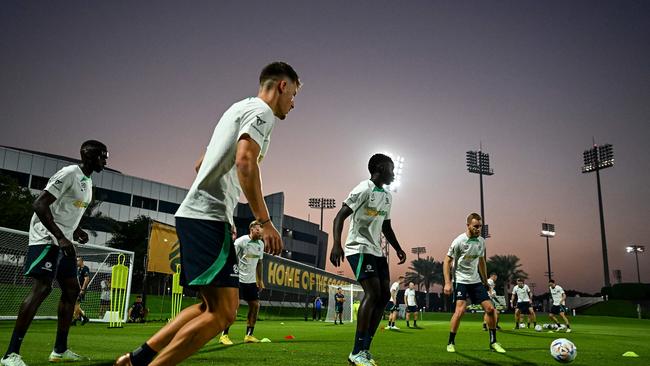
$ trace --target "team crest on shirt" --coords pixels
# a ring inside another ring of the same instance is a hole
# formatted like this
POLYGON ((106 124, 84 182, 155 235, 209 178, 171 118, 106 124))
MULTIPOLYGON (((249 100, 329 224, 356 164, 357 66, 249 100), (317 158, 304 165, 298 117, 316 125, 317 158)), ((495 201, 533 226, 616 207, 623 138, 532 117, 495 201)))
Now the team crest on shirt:
POLYGON ((469 250, 470 246, 470 244, 466 242, 467 243, 463 243, 462 247, 464 251, 465 251, 469 250))
POLYGON ((80 184, 80 190, 84 193, 87 188, 87 183, 85 181, 81 181, 80 184))

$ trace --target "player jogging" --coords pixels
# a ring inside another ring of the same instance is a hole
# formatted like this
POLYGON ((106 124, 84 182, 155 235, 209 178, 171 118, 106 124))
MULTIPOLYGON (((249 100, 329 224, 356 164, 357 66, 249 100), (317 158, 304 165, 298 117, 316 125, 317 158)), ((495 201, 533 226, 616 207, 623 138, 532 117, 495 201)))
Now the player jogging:
POLYGON ((557 325, 561 328, 565 326, 567 334, 571 332, 571 328, 570 323, 566 315, 566 296, 565 292, 561 286, 557 285, 552 278, 549 282, 549 287, 550 293, 552 300, 552 306, 550 311, 549 316, 553 321, 557 325), (560 325, 555 315, 559 315, 563 318, 565 325, 561 326, 560 325))
POLYGON ((532 294, 529 287, 524 282, 523 278, 517 278, 517 284, 513 290, 511 298, 511 306, 515 308, 515 296, 517 297, 517 301, 515 311, 515 329, 519 329, 522 314, 527 315, 528 317, 527 327, 530 328, 530 323, 533 322, 533 327, 536 327, 536 315, 531 302, 532 294))
POLYGON ((386 308, 389 313, 389 317, 388 324, 384 329, 399 330, 400 328, 396 326, 396 322, 398 315, 399 309, 397 301, 397 296, 400 286, 401 282, 404 280, 404 276, 399 276, 398 280, 391 285, 390 290, 390 299, 388 303, 386 308))
POLYGON ((294 98, 300 85, 298 75, 291 66, 283 62, 275 62, 264 67, 259 78, 258 95, 233 104, 223 115, 214 130, 213 135, 198 165, 198 174, 176 213, 176 228, 180 243, 182 285, 199 291, 202 302, 186 308, 147 341, 135 350, 118 358, 115 365, 177 365, 197 351, 234 321, 239 302, 239 277, 237 273, 237 257, 231 238, 231 228, 235 206, 242 191, 248 202, 255 219, 264 230, 262 235, 266 252, 275 255, 282 251, 282 240, 271 219, 263 197, 259 165, 268 150, 271 134, 277 118, 283 121, 294 106, 294 98))
MULTIPOLYGON (((249 235, 245 235, 237 239, 234 244, 238 259, 239 279, 239 287, 242 297, 248 304, 247 326, 244 338, 244 343, 256 343, 260 342, 253 334, 260 307, 259 296, 259 291, 264 288, 262 276, 263 267, 262 262, 264 247, 262 240, 262 230, 258 222, 254 221, 249 224, 249 235)), ((233 344, 229 337, 229 327, 227 327, 220 338, 219 343, 229 345, 233 344)))
POLYGON ((399 245, 391 226, 390 213, 392 201, 392 195, 383 188, 394 180, 394 164, 390 157, 382 154, 375 154, 369 159, 368 167, 371 177, 357 185, 345 200, 334 221, 334 243, 329 259, 336 268, 341 265, 345 255, 364 291, 358 312, 354 347, 348 358, 349 364, 366 366, 375 364, 369 351, 375 333, 380 324, 386 305, 390 298, 390 280, 388 264, 381 247, 381 233, 396 251, 400 265, 406 261, 406 255, 399 245), (345 253, 341 245, 341 236, 345 219, 352 216, 346 243, 345 253))
POLYGON ((77 226, 92 199, 92 181, 90 177, 93 172, 99 173, 104 169, 108 155, 106 146, 98 141, 90 140, 82 143, 80 151, 82 162, 78 165, 66 166, 54 174, 33 204, 34 212, 30 222, 28 251, 25 261, 25 274, 34 280, 29 294, 21 304, 7 352, 0 362, 4 366, 26 366, 20 355, 20 348, 27 331, 39 307, 52 290, 52 283, 55 277, 61 289, 61 295, 58 307, 57 330, 54 348, 49 357, 50 362, 61 362, 80 361, 85 359, 68 349, 67 341, 74 310, 80 291, 75 262, 76 252, 72 242, 87 243, 88 235, 77 226))
POLYGON ((405 290, 404 295, 404 302, 406 306, 406 324, 409 329, 410 327, 410 315, 413 314, 414 320, 414 327, 417 328, 418 308, 417 303, 415 286, 413 282, 409 282, 409 287, 405 290))
POLYGON ((466 231, 458 236, 452 243, 443 264, 444 283, 444 293, 448 296, 452 294, 455 301, 455 311, 451 319, 447 352, 455 352, 455 339, 461 319, 465 312, 467 298, 470 298, 473 304, 480 304, 484 310, 487 317, 487 324, 489 332, 490 349, 499 353, 506 352, 496 339, 496 322, 495 309, 487 293, 487 269, 485 259, 485 240, 480 236, 482 225, 482 217, 476 213, 471 213, 466 220, 466 231), (452 265, 453 267, 453 278, 454 282, 452 287, 452 265))

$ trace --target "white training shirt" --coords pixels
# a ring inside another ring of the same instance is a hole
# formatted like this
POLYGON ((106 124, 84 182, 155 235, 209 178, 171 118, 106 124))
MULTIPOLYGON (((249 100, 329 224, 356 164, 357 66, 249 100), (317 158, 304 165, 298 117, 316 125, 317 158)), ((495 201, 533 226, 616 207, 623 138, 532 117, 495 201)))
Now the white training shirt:
POLYGON ((245 235, 235 240, 234 246, 237 254, 238 260, 239 279, 240 283, 244 283, 248 284, 252 283, 256 283, 256 270, 258 262, 263 258, 264 245, 262 240, 251 240, 250 235, 245 235))
POLYGON ((390 220, 390 212, 392 201, 392 197, 390 193, 382 188, 378 187, 370 180, 365 180, 356 186, 351 192, 344 202, 353 212, 346 241, 345 252, 346 256, 363 253, 381 257, 384 255, 381 249, 381 237, 382 227, 384 220, 390 220))
POLYGON ((391 285, 390 290, 391 295, 390 300, 391 301, 395 304, 397 304, 397 302, 396 297, 399 290, 400 285, 401 284, 397 281, 391 285))
POLYGON ((485 255, 485 240, 481 237, 473 238, 469 238, 466 233, 462 233, 453 241, 446 255, 454 259, 454 279, 456 283, 469 284, 482 283, 478 269, 479 259, 485 255))
POLYGON ((490 278, 489 277, 487 281, 488 285, 488 293, 491 298, 495 298, 496 296, 495 286, 495 282, 490 278))
MULTIPOLYGON (((77 227, 86 209, 91 202, 92 198, 92 178, 86 177, 78 165, 71 165, 63 168, 52 176, 44 189, 57 198, 49 207, 55 223, 60 229, 66 238, 71 241, 73 240, 73 233, 77 227)), ((57 241, 41 222, 37 215, 34 213, 31 218, 29 232, 29 245, 38 245, 49 244, 58 245, 57 241)))
POLYGON ((232 105, 223 115, 216 126, 211 139, 208 145, 198 173, 185 198, 176 213, 176 217, 219 221, 233 223, 234 209, 242 192, 236 171, 235 162, 237 144, 242 135, 246 134, 260 146, 259 162, 263 159, 269 147, 270 137, 275 121, 275 117, 270 107, 258 97, 251 97, 232 105))
POLYGON ((555 285, 555 289, 549 286, 550 293, 553 301, 553 305, 556 306, 562 305, 562 295, 565 294, 565 293, 562 287, 558 285, 555 285))
POLYGON ((416 291, 413 289, 408 288, 405 290, 406 306, 417 306, 416 299, 416 291))
POLYGON ((104 280, 103 279, 100 283, 101 289, 100 300, 109 301, 110 301, 110 295, 111 291, 106 281, 104 280))
POLYGON ((525 302, 530 302, 530 298, 529 293, 530 290, 527 284, 524 284, 522 288, 517 285, 514 287, 513 292, 516 294, 518 303, 525 302))

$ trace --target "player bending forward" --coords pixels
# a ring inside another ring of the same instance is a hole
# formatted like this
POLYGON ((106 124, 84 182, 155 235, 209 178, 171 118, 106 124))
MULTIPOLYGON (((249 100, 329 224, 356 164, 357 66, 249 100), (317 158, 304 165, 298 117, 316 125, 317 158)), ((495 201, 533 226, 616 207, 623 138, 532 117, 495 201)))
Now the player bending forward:
POLYGON ((562 287, 556 284, 552 278, 549 282, 549 286, 550 294, 552 298, 552 306, 549 315, 552 321, 562 329, 562 327, 565 327, 567 333, 571 332, 571 328, 570 323, 566 315, 566 295, 562 287), (565 325, 561 326, 560 325, 555 315, 559 315, 563 318, 565 325))

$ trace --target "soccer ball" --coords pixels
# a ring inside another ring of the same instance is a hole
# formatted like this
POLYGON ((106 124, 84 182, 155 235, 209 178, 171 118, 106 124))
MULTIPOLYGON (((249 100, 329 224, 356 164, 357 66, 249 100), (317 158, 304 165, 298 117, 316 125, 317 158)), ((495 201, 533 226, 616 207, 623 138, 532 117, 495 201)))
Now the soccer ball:
POLYGON ((542 327, 542 326, 538 324, 538 325, 535 326, 535 331, 540 332, 541 332, 543 328, 542 327))
POLYGON ((577 349, 573 343, 567 339, 561 338, 553 341, 550 346, 550 352, 552 357, 557 361, 561 363, 568 363, 572 362, 575 358, 577 354, 577 349))
POLYGON ((526 328, 526 324, 522 322, 522 323, 519 324, 519 327, 522 328, 526 328))

